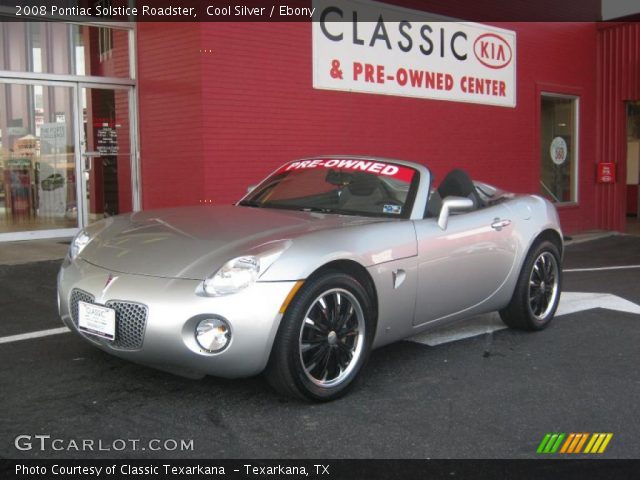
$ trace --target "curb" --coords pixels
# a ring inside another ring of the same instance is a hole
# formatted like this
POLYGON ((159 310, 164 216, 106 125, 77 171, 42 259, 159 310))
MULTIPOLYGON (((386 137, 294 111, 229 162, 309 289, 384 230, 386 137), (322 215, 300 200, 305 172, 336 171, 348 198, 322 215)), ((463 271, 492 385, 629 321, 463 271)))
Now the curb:
POLYGON ((583 243, 610 237, 615 236, 625 235, 626 234, 615 231, 602 231, 600 232, 596 232, 581 234, 574 236, 565 236, 565 246, 569 246, 583 243))

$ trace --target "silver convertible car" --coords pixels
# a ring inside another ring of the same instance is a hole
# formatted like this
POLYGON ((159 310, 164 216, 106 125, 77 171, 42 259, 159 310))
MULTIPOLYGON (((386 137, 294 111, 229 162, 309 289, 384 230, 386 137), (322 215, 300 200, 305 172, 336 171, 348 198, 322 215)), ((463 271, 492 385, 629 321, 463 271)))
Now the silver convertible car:
POLYGON ((65 324, 95 346, 118 357, 193 378, 211 375, 231 378, 251 376, 264 371, 269 382, 282 393, 319 401, 331 400, 345 393, 360 373, 371 350, 437 326, 481 313, 498 310, 507 326, 535 331, 548 326, 558 305, 561 288, 562 235, 556 211, 551 203, 535 195, 514 195, 487 184, 472 181, 463 170, 454 169, 437 185, 426 166, 403 161, 368 157, 328 156, 291 161, 268 176, 235 205, 186 207, 134 213, 107 218, 85 228, 73 240, 58 277, 59 312, 65 324))

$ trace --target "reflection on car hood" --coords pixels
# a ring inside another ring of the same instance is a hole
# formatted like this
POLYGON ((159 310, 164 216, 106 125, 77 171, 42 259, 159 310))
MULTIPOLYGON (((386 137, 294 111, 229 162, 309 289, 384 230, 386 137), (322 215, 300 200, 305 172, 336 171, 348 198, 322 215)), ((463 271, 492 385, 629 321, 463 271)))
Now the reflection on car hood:
POLYGON ((186 207, 142 212, 108 218, 103 221, 106 225, 80 254, 82 258, 98 266, 117 272, 176 278, 202 279, 214 272, 230 259, 247 254, 249 250, 265 243, 282 239, 291 239, 318 230, 330 229, 385 220, 378 218, 368 218, 283 210, 231 206, 186 207))

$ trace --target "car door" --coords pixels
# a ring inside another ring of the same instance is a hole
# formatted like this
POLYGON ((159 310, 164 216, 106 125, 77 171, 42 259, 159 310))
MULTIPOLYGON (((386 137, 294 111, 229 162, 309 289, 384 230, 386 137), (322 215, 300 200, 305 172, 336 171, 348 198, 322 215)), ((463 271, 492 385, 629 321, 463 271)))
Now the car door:
POLYGON ((515 229, 511 211, 505 205, 497 205, 470 212, 453 214, 449 218, 447 229, 443 230, 437 225, 437 219, 417 220, 415 224, 418 246, 418 289, 414 325, 419 325, 447 317, 471 308, 489 299, 504 283, 515 261, 517 245, 515 229))

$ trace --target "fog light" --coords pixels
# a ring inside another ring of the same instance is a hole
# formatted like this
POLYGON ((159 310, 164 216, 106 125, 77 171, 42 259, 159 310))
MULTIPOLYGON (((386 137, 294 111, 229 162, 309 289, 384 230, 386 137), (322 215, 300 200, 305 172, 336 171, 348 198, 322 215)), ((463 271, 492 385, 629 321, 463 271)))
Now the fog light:
POLYGON ((229 343, 231 336, 231 332, 228 324, 222 318, 208 318, 200 321, 197 325, 195 333, 196 340, 199 346, 204 350, 208 352, 218 352, 225 348, 229 343))

